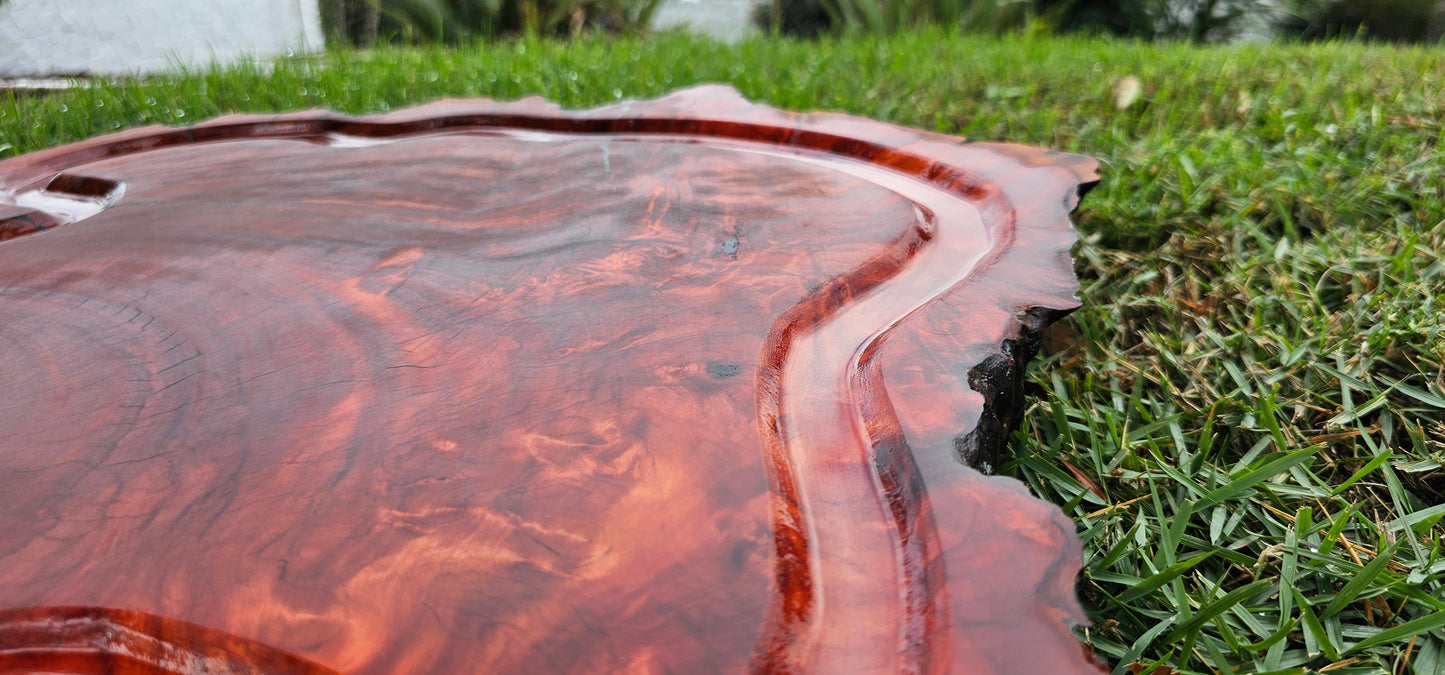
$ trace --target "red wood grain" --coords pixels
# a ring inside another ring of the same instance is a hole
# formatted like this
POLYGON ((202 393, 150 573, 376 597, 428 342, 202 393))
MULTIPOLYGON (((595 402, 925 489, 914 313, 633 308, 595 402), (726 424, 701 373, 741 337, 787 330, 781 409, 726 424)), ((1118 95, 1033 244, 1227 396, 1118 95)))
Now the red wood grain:
POLYGON ((138 129, 0 162, 0 578, 0 671, 177 672, 180 657, 271 672, 917 672, 1038 673, 1094 672, 1068 627, 1083 619, 1071 590, 1081 557, 1071 521, 1012 479, 981 474, 1015 413, 1019 373, 1043 324, 1076 307, 1068 213, 1095 174, 1092 160, 1020 146, 982 144, 840 115, 789 113, 748 103, 727 88, 703 87, 652 100, 571 113, 541 101, 448 101, 367 119, 320 112, 222 118, 189 129, 138 129))

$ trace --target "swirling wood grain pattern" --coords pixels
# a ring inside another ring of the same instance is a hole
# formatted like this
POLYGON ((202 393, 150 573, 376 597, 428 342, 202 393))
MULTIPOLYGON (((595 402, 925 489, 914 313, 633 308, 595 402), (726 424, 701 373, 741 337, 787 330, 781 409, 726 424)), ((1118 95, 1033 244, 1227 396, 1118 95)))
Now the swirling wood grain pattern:
POLYGON ((1093 671, 1067 626, 1081 619, 1071 588, 1081 557, 1070 521, 1012 479, 987 476, 963 463, 986 461, 1019 401, 1011 392, 1038 328, 1075 305, 1067 215, 1094 174, 1091 160, 1018 146, 979 144, 840 115, 798 115, 748 103, 726 88, 704 87, 649 101, 568 113, 542 101, 450 101, 367 119, 323 113, 226 117, 187 129, 145 128, 8 160, 0 168, 0 579, 0 662, 104 672, 105 634, 132 672, 173 672, 178 650, 274 672, 882 672, 1059 673, 1093 671))

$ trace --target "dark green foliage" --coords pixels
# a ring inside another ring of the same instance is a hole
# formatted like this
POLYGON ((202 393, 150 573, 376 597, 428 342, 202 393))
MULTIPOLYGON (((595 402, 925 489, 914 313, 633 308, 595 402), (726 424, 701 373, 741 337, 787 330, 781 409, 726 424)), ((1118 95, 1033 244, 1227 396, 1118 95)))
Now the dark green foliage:
POLYGON ((1136 36, 1152 31, 1148 15, 1143 11, 1147 0, 1040 0, 1040 5, 1055 11, 1057 16, 1056 25, 1060 30, 1082 32, 1094 32, 1125 36, 1136 36))
POLYGON ((1226 41, 1235 37, 1243 20, 1253 13, 1263 11, 1265 5, 1259 0, 1039 0, 1041 9, 1055 16, 1058 29, 1069 31, 1102 32, 1119 36, 1147 39, 1189 40, 1195 42, 1226 41))
POLYGON ((1038 28, 1070 32, 1098 33, 1153 40, 1226 41, 1236 36, 1244 19, 1263 10, 1263 0, 773 0, 761 8, 758 18, 765 30, 776 30, 789 35, 812 37, 828 31, 886 32, 925 25, 942 25, 969 31, 995 34, 1038 28))
POLYGON ((802 38, 814 38, 833 28, 833 15, 824 6, 824 0, 775 0, 755 6, 754 21, 766 32, 771 34, 775 32, 802 38))
POLYGON ((370 46, 379 40, 414 44, 440 42, 453 44, 479 38, 493 38, 524 33, 553 36, 574 36, 585 30, 620 32, 645 27, 660 0, 322 0, 321 7, 329 38, 335 42, 359 46, 370 46))
POLYGON ((1445 3, 1435 0, 1293 0, 1276 21, 1276 27, 1281 35, 1311 40, 1361 37, 1365 39, 1399 42, 1438 42, 1445 33, 1445 3))
POLYGON ((755 18, 766 33, 778 32, 790 36, 810 38, 826 33, 851 32, 891 33, 899 30, 929 26, 947 26, 975 32, 994 34, 1017 31, 1032 26, 1039 17, 1035 0, 770 0, 759 6, 755 18))
POLYGON ((328 42, 367 46, 374 44, 379 31, 380 10, 378 4, 364 0, 324 0, 319 4, 328 42))

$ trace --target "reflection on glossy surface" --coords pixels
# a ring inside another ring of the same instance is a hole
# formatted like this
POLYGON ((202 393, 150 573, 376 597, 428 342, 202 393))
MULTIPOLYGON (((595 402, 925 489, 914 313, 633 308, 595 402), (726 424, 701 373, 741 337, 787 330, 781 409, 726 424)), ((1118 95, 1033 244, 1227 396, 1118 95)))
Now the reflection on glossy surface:
POLYGON ((273 648, 196 625, 134 611, 77 607, 45 607, 14 610, 0 610, 0 673, 156 673, 162 675, 189 675, 193 674, 236 675, 259 672, 304 675, 333 675, 337 672, 273 648))
MULTIPOLYGON (((211 637, 181 645, 260 644, 298 665, 265 662, 272 672, 421 672, 1090 672, 1067 626, 1081 618, 1071 590, 1080 555, 1070 521, 1011 479, 985 476, 959 463, 956 446, 1000 441, 979 431, 1018 401, 969 388, 969 373, 1005 345, 1012 368, 1028 359, 1028 335, 1075 303, 1067 215, 1093 162, 1016 146, 975 144, 855 118, 777 112, 715 87, 590 111, 563 112, 543 102, 449 101, 376 118, 347 119, 324 113, 223 118, 189 130, 142 129, 1 162, 0 303, 0 375, 9 390, 0 409, 0 607, 112 607, 126 610, 29 609, 26 659, 70 659, 60 630, 51 656, 40 645, 46 611, 151 617, 147 626, 186 625, 211 637)), ((175 631, 133 629, 163 643, 175 631)), ((16 646, 0 629, 0 659, 16 646)))

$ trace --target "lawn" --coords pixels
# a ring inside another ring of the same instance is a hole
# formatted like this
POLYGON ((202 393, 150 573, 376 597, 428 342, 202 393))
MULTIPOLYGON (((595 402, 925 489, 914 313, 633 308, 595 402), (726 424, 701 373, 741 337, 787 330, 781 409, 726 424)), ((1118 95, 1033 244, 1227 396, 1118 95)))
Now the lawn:
POLYGON ((1080 634, 1116 671, 1195 672, 1445 673, 1445 209, 1445 50, 1345 44, 1200 47, 1041 37, 987 38, 932 32, 805 42, 758 38, 732 47, 673 33, 649 38, 585 38, 569 44, 527 40, 457 49, 385 49, 139 82, 107 83, 59 94, 0 94, 0 157, 148 123, 187 124, 226 112, 324 107, 361 114, 449 96, 545 96, 572 108, 652 95, 703 82, 729 82, 749 98, 786 108, 836 110, 980 139, 1009 140, 1090 154, 1101 159, 1103 180, 1075 216, 1082 241, 1075 254, 1084 304, 1052 337, 1057 349, 1032 371, 1036 400, 1013 441, 1016 459, 1004 467, 1075 518, 1086 549, 1079 594, 1095 623, 1080 634), (1117 107, 1113 88, 1124 77, 1137 77, 1143 91, 1133 106, 1117 107))

